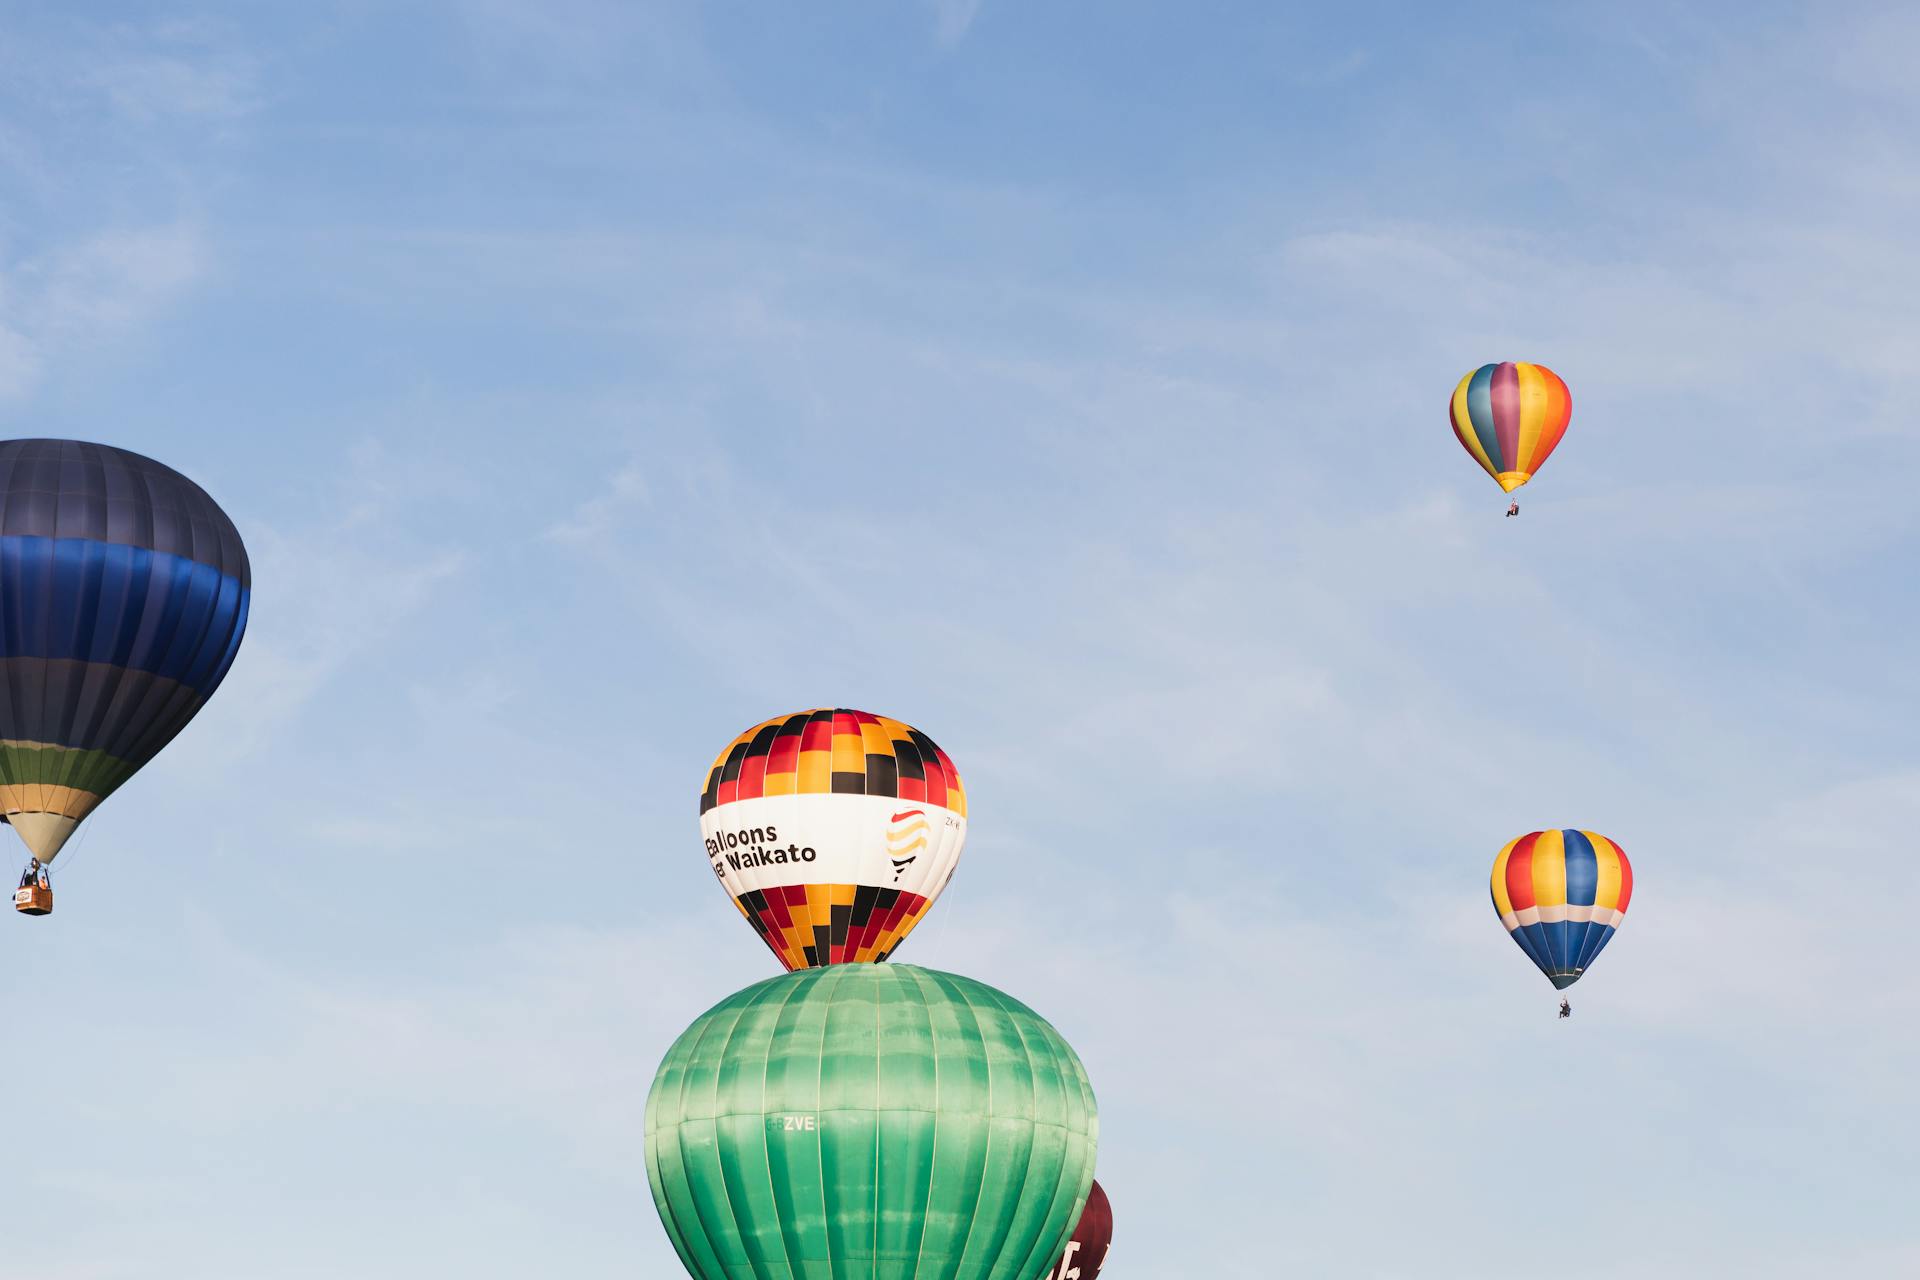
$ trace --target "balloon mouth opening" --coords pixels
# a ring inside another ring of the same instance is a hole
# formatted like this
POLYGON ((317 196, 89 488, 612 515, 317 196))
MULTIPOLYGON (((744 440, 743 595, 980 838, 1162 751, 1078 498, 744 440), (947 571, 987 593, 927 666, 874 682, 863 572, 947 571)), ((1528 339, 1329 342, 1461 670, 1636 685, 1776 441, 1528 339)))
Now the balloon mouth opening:
POLYGON ((1515 489, 1525 484, 1529 481, 1531 473, 1512 471, 1497 473, 1495 478, 1505 492, 1511 493, 1515 489))
POLYGON ((1563 990, 1571 986, 1581 976, 1579 972, 1572 973, 1549 974, 1550 981, 1557 990, 1563 990))

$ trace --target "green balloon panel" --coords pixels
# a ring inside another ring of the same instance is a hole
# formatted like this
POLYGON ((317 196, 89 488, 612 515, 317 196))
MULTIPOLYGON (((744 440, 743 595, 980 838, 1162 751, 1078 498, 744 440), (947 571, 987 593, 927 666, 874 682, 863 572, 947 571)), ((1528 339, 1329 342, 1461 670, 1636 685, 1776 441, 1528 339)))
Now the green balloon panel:
POLYGON ((670 1049, 655 1078, 646 1113, 646 1159, 656 1207, 689 1274, 707 1280, 1033 1280, 1047 1273, 1079 1217, 1093 1176, 1098 1127, 1096 1104, 1082 1063, 1055 1029, 1024 1005, 991 987, 964 977, 896 964, 843 964, 785 974, 742 990, 699 1018, 670 1049))

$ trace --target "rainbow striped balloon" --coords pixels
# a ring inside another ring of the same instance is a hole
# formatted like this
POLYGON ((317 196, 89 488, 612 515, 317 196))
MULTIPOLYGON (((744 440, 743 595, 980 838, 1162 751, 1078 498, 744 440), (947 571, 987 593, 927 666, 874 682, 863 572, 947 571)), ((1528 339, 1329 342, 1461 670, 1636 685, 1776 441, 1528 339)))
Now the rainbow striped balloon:
POLYGON ((1589 831, 1559 830, 1529 833, 1507 844, 1498 854, 1492 867, 1491 890, 1495 911, 1512 938, 1559 990, 1571 986, 1604 948, 1623 919, 1633 892, 1633 872, 1623 849, 1607 838, 1589 831))
POLYGON ((1457 439, 1481 467, 1508 492, 1528 482, 1562 439, 1571 416, 1571 397, 1565 382, 1545 366, 1521 362, 1486 364, 1466 375, 1454 390, 1450 405, 1450 421, 1457 439))

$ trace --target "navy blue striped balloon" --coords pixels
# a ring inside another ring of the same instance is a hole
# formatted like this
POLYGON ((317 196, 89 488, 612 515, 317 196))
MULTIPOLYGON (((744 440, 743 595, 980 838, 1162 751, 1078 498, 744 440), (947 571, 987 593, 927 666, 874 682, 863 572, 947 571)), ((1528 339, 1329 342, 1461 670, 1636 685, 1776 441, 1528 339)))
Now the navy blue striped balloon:
POLYGON ((230 519, 198 485, 158 462, 108 445, 43 439, 0 441, 0 808, 39 862, 51 862, 81 820, 179 733, 223 679, 241 642, 248 612, 250 573, 246 550, 230 519))

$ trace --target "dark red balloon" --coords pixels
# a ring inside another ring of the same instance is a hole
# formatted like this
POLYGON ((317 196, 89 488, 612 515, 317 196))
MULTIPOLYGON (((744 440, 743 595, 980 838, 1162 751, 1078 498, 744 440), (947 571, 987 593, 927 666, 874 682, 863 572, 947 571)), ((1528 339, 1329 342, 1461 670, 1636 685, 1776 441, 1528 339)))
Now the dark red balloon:
POLYGON ((1106 1258, 1112 1235, 1112 1212, 1106 1194, 1098 1182, 1093 1181, 1083 1213, 1061 1258, 1043 1280, 1096 1280, 1106 1258))

